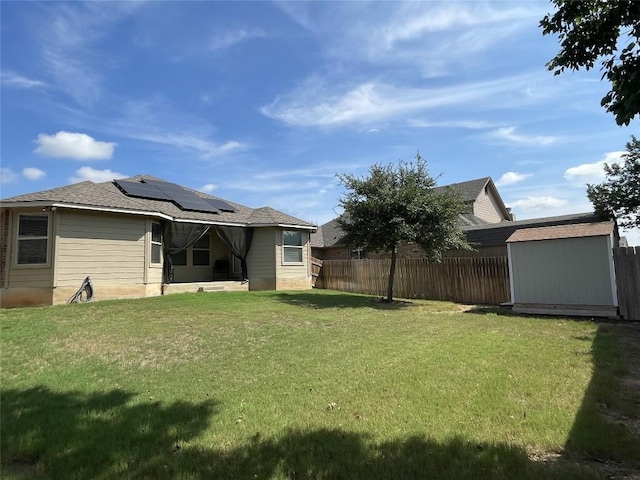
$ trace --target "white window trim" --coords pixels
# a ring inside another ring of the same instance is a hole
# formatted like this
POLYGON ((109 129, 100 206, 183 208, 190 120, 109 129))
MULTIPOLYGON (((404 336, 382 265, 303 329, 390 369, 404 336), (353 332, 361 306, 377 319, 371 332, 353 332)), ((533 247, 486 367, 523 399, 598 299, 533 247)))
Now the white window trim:
MULTIPOLYGON (((208 240, 208 244, 207 248, 196 247, 195 243, 188 248, 188 252, 191 253, 190 258, 191 262, 191 266, 195 268, 209 268, 213 266, 212 261, 211 237, 210 233, 207 232, 203 238, 206 237, 208 240), (200 264, 196 265, 194 262, 194 251, 209 251, 209 263, 205 265, 200 264)), ((189 263, 189 254, 186 262, 189 263)))
POLYGON ((306 232, 295 230, 282 230, 281 235, 281 255, 282 265, 304 265, 304 255, 305 251, 304 248, 308 240, 305 239, 306 232), (285 245, 284 236, 286 231, 300 232, 302 245, 285 245), (291 262, 285 261, 285 250, 290 248, 300 249, 302 253, 301 257, 303 261, 297 262, 291 262))
POLYGON ((150 225, 149 236, 149 264, 150 268, 161 268, 163 264, 162 226, 161 222, 156 222, 152 221, 150 225), (160 245, 160 261, 157 263, 153 262, 153 245, 160 245), (153 225, 157 225, 160 227, 161 237, 161 241, 157 242, 153 240, 153 225))
POLYGON ((51 248, 51 231, 52 225, 50 213, 35 213, 37 212, 30 213, 24 212, 26 213, 19 213, 15 233, 15 251, 13 265, 18 268, 37 268, 48 267, 50 266, 51 248), (46 258, 44 263, 19 263, 19 242, 22 240, 37 240, 39 239, 44 239, 47 241, 46 252, 46 258), (47 217, 47 233, 46 237, 39 236, 35 237, 20 236, 20 219, 24 216, 38 216, 47 217))

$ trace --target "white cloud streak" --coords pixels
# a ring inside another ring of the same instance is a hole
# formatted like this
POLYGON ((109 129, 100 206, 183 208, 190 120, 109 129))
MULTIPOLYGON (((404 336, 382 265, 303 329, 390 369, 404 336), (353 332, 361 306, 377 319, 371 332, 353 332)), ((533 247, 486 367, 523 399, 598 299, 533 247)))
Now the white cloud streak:
POLYGON ((46 85, 43 81, 37 80, 32 79, 19 75, 14 72, 10 71, 5 71, 0 74, 1 81, 4 86, 9 87, 24 89, 45 87, 46 85))
POLYGON ((607 152, 603 159, 597 162, 583 164, 573 167, 568 168, 564 174, 564 178, 569 181, 582 184, 591 183, 599 183, 605 180, 604 164, 614 164, 622 161, 622 156, 628 152, 622 151, 607 152))
MULTIPOLYGON (((343 92, 337 92, 316 77, 310 78, 294 91, 276 98, 272 103, 262 107, 261 112, 266 116, 290 125, 303 126, 334 126, 350 124, 367 124, 375 122, 386 121, 433 109, 473 104, 476 108, 501 106, 514 108, 518 103, 517 98, 513 98, 533 77, 529 75, 520 76, 488 81, 471 83, 449 87, 431 88, 400 88, 389 84, 373 82, 362 83, 343 92), (509 101, 502 100, 508 93, 512 95, 509 101)), ((538 142, 554 141, 550 137, 536 137, 538 142)), ((501 136, 512 134, 512 139, 518 138, 507 128, 501 136)), ((521 136, 523 141, 527 137, 521 136)))
POLYGON ((2 184, 6 184, 13 183, 19 176, 14 171, 7 167, 0 167, 0 183, 2 184))
POLYGON ((210 43, 210 48, 213 50, 223 50, 247 40, 266 37, 265 32, 259 28, 241 28, 234 30, 228 30, 215 33, 212 37, 210 43))
POLYGON ((22 175, 26 178, 33 181, 41 179, 45 177, 46 176, 46 172, 37 168, 33 167, 27 167, 22 170, 22 175))
POLYGON ((113 171, 109 169, 100 170, 85 166, 77 169, 75 176, 69 178, 70 183, 77 183, 85 181, 90 181, 97 183, 109 181, 115 179, 125 178, 128 176, 121 173, 113 171))
POLYGON ((532 176, 531 174, 526 174, 514 172, 507 172, 501 176, 495 183, 496 187, 501 187, 515 184, 523 181, 528 178, 532 176))
POLYGON ((568 204, 567 200, 551 196, 531 196, 512 202, 508 205, 513 208, 518 208, 530 210, 538 210, 548 208, 557 208, 562 207, 568 204))
POLYGON ((37 140, 38 146, 34 152, 45 156, 63 158, 69 158, 77 160, 108 160, 112 158, 116 143, 97 141, 89 135, 82 133, 73 133, 61 131, 53 135, 39 134, 37 140))
POLYGON ((217 185, 213 184, 204 184, 199 190, 205 193, 210 193, 217 189, 218 187, 217 185))
POLYGON ((503 141, 509 143, 530 146, 548 146, 558 142, 559 137, 555 136, 541 135, 531 135, 516 133, 517 127, 509 126, 511 127, 503 127, 488 133, 484 137, 490 140, 503 141))

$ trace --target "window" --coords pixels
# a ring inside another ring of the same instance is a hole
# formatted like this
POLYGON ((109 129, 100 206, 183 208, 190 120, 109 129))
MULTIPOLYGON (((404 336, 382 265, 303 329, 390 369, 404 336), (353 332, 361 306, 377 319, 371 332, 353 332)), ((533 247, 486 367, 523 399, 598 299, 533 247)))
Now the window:
POLYGON ((186 266, 187 264, 187 249, 185 249, 177 253, 171 255, 171 259, 174 266, 186 266))
POLYGON ((160 223, 152 223, 151 249, 151 264, 157 264, 161 263, 162 241, 162 231, 160 223))
POLYGON ((350 259, 365 259, 366 257, 366 252, 364 248, 360 247, 351 250, 350 259))
POLYGON ((47 263, 48 242, 48 215, 20 215, 19 218, 17 254, 17 263, 21 265, 34 265, 47 263))
POLYGON ((303 263, 303 248, 304 244, 303 239, 303 233, 299 231, 283 231, 283 263, 303 263))
POLYGON ((193 245, 192 249, 193 261, 193 266, 206 266, 210 265, 210 236, 207 234, 202 237, 197 241, 193 245))

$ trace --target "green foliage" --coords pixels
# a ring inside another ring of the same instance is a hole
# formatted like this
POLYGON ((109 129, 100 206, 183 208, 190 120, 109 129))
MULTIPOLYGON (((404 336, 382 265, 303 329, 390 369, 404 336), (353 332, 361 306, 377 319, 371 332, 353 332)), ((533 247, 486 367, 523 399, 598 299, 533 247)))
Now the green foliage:
POLYGON ((390 302, 396 251, 399 245, 405 243, 415 243, 421 246, 428 258, 438 261, 445 250, 456 248, 460 249, 469 248, 459 224, 459 215, 464 212, 464 205, 457 191, 451 188, 436 189, 436 181, 428 174, 426 161, 417 153, 415 163, 400 162, 397 167, 392 164, 371 166, 368 178, 360 178, 347 174, 337 176, 348 192, 339 200, 345 214, 337 221, 345 233, 343 241, 347 244, 390 253, 393 257, 389 281, 391 289, 387 298, 390 302))
POLYGON ((611 90, 601 99, 601 105, 614 115, 619 125, 628 125, 635 115, 640 113, 640 2, 633 0, 583 0, 579 1, 565 0, 551 0, 558 10, 553 14, 547 14, 540 22, 544 35, 557 34, 561 43, 561 50, 546 66, 557 75, 566 69, 577 70, 583 67, 589 71, 600 58, 604 78, 611 82, 611 90))
POLYGON ((597 185, 587 185, 587 196, 594 206, 597 213, 609 217, 614 217, 618 220, 618 224, 623 227, 640 227, 640 141, 634 135, 626 145, 627 151, 623 156, 623 164, 605 164, 606 181, 597 185))

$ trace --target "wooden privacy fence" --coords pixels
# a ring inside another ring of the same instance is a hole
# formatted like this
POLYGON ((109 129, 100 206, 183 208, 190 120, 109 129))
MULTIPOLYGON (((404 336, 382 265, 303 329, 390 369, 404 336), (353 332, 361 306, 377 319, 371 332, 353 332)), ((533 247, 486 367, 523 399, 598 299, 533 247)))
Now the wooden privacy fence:
MULTIPOLYGON (((434 263, 424 259, 397 259, 394 281, 394 296, 402 298, 414 298, 455 301, 460 303, 496 305, 510 301, 508 262, 506 257, 484 257, 480 258, 444 258, 441 263, 434 263)), ((386 295, 390 263, 390 259, 368 259, 364 260, 323 260, 318 287, 329 289, 375 295, 386 295)))
POLYGON ((321 287, 318 281, 323 263, 323 261, 314 257, 311 257, 311 263, 312 285, 314 287, 321 287))
POLYGON ((616 275, 616 283, 620 315, 626 320, 640 320, 640 247, 622 247, 613 249, 613 256, 616 275))

